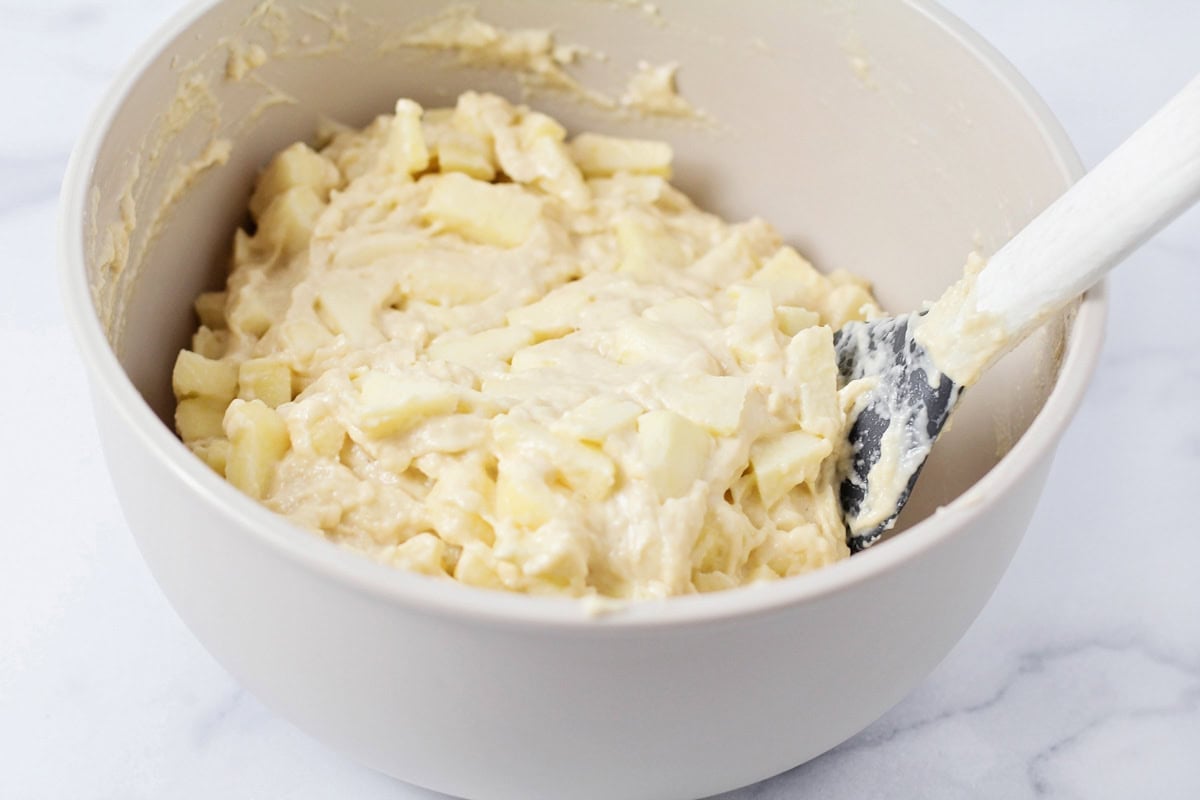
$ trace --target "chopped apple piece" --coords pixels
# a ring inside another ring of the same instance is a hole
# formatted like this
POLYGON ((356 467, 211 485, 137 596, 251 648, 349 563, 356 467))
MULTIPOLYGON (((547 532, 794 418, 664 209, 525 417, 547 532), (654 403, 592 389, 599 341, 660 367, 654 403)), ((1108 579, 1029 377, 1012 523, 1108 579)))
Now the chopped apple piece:
POLYGON ((792 431, 755 444, 751 449, 750 460, 764 505, 769 508, 795 486, 817 477, 823 461, 832 451, 832 446, 827 439, 801 431, 792 431))
POLYGON ((439 269, 415 269, 406 274, 401 285, 409 299, 424 302, 436 306, 451 306, 481 302, 496 291, 496 284, 488 275, 480 275, 472 265, 455 263, 439 269))
POLYGON ((175 412, 176 429, 185 443, 189 443, 198 440, 223 437, 224 433, 222 422, 229 400, 202 396, 186 398, 180 401, 175 412))
POLYGON ((462 583, 473 586, 491 589, 505 589, 505 583, 498 573, 496 561, 489 548, 479 545, 465 546, 454 568, 454 578, 462 583))
POLYGON ((278 306, 278 298, 265 292, 254 291, 250 285, 240 290, 230 309, 229 317, 234 328, 257 337, 263 336, 280 316, 282 310, 278 306))
POLYGON ((224 329, 226 325, 225 309, 227 298, 226 292, 204 292, 195 300, 194 307, 202 325, 214 330, 224 329))
POLYGON ((292 400, 292 374, 288 363, 282 359, 266 357, 251 359, 243 362, 238 369, 239 397, 248 400, 260 399, 272 409, 292 400))
POLYGON ((769 290, 775 305, 793 305, 817 309, 817 303, 823 296, 828 286, 828 280, 793 248, 784 246, 765 262, 762 267, 750 278, 751 282, 769 290))
POLYGON ((437 181, 422 211, 422 217, 446 230, 455 232, 470 240, 509 248, 518 246, 529 238, 540 214, 541 201, 515 184, 498 185, 476 180, 458 172, 443 174, 437 181))
POLYGON ((725 285, 733 281, 740 280, 752 273, 757 266, 754 254, 745 234, 741 231, 736 229, 728 236, 691 265, 688 271, 715 286, 725 285))
POLYGON ((780 346, 776 338, 775 313, 771 293, 762 287, 740 284, 732 288, 737 297, 735 316, 735 337, 730 347, 741 362, 751 364, 778 359, 780 346))
POLYGON ((794 335, 785 351, 785 377, 799 387, 800 407, 800 425, 806 431, 831 440, 840 434, 842 426, 842 414, 838 398, 838 378, 832 331, 827 326, 805 328, 794 335))
POLYGON ((530 149, 537 140, 547 140, 560 143, 566 140, 566 130, 559 122, 545 114, 534 111, 525 111, 517 125, 518 136, 523 149, 530 149))
POLYGON ((405 431, 426 418, 453 412, 457 406, 460 392, 453 384, 423 378, 407 379, 387 372, 369 371, 357 381, 360 394, 359 425, 370 437, 381 438, 405 431))
POLYGON ((502 449, 515 451, 520 449, 533 450, 547 463, 551 465, 566 486, 580 493, 590 501, 599 501, 608 495, 615 483, 615 466, 612 460, 600 450, 585 443, 550 433, 541 427, 506 417, 498 417, 493 424, 493 431, 496 442, 502 449))
POLYGON ((510 360, 512 372, 516 373, 532 370, 558 367, 578 356, 571 347, 565 346, 561 340, 552 339, 522 348, 513 354, 510 360))
POLYGON ((249 204, 250 212, 256 220, 260 219, 274 199, 288 190, 297 187, 305 187, 312 190, 318 199, 327 200, 332 189, 340 184, 340 174, 336 166, 304 143, 296 143, 282 151, 274 157, 259 177, 249 204))
POLYGON ((579 169, 572 159, 565 145, 550 138, 539 138, 528 147, 529 162, 537 166, 530 182, 549 194, 559 197, 571 207, 577 209, 586 209, 591 203, 592 195, 579 169))
POLYGON ((208 438, 189 442, 188 446, 191 451, 200 458, 219 475, 225 476, 227 460, 231 451, 231 445, 229 441, 223 438, 217 439, 208 438))
POLYGON ((309 359, 319 349, 331 343, 333 336, 328 328, 313 320, 301 318, 287 321, 280 326, 279 335, 287 350, 295 354, 302 359, 309 359))
POLYGON ((533 342, 534 338, 532 332, 527 328, 516 326, 508 326, 483 331, 466 337, 454 338, 441 337, 433 342, 426 351, 430 359, 448 361, 470 367, 479 367, 510 360, 517 351, 533 342))
POLYGON ((569 146, 573 159, 586 177, 608 177, 621 172, 657 175, 670 178, 673 153, 669 144, 659 141, 620 138, 591 133, 584 133, 574 137, 569 146))
POLYGON ((655 363, 674 368, 692 369, 711 373, 716 371, 716 364, 706 350, 681 333, 669 327, 639 318, 631 318, 616 331, 612 344, 612 352, 606 354, 623 364, 655 363))
POLYGON ((711 436, 698 426, 672 411, 656 410, 641 415, 637 421, 639 451, 647 472, 646 476, 663 499, 675 498, 687 493, 704 472, 713 444, 711 436))
POLYGON ((802 307, 782 305, 775 308, 775 315, 776 325, 784 335, 790 337, 807 328, 820 325, 820 315, 816 312, 802 307))
POLYGON ((444 133, 437 146, 438 165, 441 172, 459 172, 481 181, 492 181, 496 174, 495 164, 490 144, 485 138, 457 130, 451 130, 444 133))
POLYGON ((432 533, 423 532, 415 535, 396 547, 391 556, 392 563, 410 571, 433 576, 447 576, 444 562, 447 546, 444 541, 432 533))
POLYGON ((867 289, 857 284, 847 283, 832 288, 822 303, 822 309, 825 322, 834 329, 839 329, 848 322, 865 320, 871 313, 877 313, 878 309, 867 289))
POLYGON ((671 410, 706 430, 719 435, 731 435, 738 430, 748 388, 746 380, 740 377, 699 375, 678 376, 666 375, 659 384, 659 394, 664 404, 671 410))
POLYGON ((337 418, 331 415, 325 415, 311 419, 308 423, 307 437, 309 446, 315 455, 327 458, 336 458, 341 451, 345 442, 346 434, 345 428, 337 418))
POLYGON ((353 345, 370 345, 382 340, 383 336, 375 322, 377 300, 369 286, 360 281, 344 280, 325 284, 319 291, 316 306, 317 314, 333 333, 344 335, 353 345))
POLYGON ((193 336, 192 341, 192 350, 197 353, 207 358, 216 360, 223 358, 227 351, 229 336, 229 330, 213 330, 201 324, 193 336))
POLYGON ((577 290, 568 285, 550 293, 534 303, 508 311, 506 318, 510 325, 527 327, 537 338, 546 338, 562 336, 572 331, 580 312, 590 301, 585 293, 577 290))
POLYGON ((502 458, 499 463, 496 485, 496 509, 500 517, 525 528, 533 529, 541 526, 554 516, 559 503, 558 497, 541 476, 537 474, 522 462, 502 458))
POLYGON ((681 246, 667 231, 659 220, 648 215, 626 214, 616 221, 616 232, 620 256, 619 269, 645 279, 653 278, 666 270, 678 269, 684 265, 687 257, 681 246))
POLYGON ((690 297, 680 297, 647 308, 642 316, 651 321, 686 330, 713 330, 720 326, 716 318, 700 301, 690 297))
POLYGON ((587 400, 566 414, 559 423, 560 430, 585 442, 601 443, 616 432, 631 426, 634 422, 645 410, 642 405, 631 400, 598 397, 587 400))
POLYGON ((583 495, 588 501, 599 502, 609 495, 615 483, 615 466, 613 461, 596 447, 581 442, 560 438, 556 448, 554 463, 567 486, 583 495))
POLYGON ((317 218, 325 206, 312 189, 306 186, 298 186, 286 190, 275 197, 267 207, 258 222, 258 228, 255 239, 264 241, 271 246, 280 248, 287 256, 307 249, 317 218))
POLYGON ((237 394, 237 378, 238 368, 231 362, 211 359, 194 352, 182 350, 177 357, 172 374, 172 387, 177 398, 205 396, 223 400, 227 403, 237 394))
POLYGON ((416 174, 429 167, 430 159, 421 124, 422 108, 412 100, 400 98, 395 107, 395 114, 389 127, 386 149, 387 164, 399 173, 416 174))
POLYGON ((224 418, 224 428, 231 445, 226 466, 226 478, 250 497, 261 498, 267 494, 276 466, 291 446, 285 422, 278 413, 259 400, 245 400, 237 399, 230 404, 224 418))

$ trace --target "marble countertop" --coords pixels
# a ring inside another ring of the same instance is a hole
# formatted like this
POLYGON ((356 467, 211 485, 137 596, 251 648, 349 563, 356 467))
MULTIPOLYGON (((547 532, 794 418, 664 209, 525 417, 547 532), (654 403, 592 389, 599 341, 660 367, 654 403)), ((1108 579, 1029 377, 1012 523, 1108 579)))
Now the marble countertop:
MULTIPOLYGON (((0 0, 0 257, 7 287, 0 294, 0 473, 5 521, 0 528, 0 798, 433 798, 335 755, 266 710, 214 663, 167 606, 135 551, 104 470, 81 369, 61 315, 54 270, 55 203, 68 153, 98 95, 127 56, 177 5, 149 0, 0 0)), ((1130 259, 1111 280, 1112 322, 1096 380, 1062 446, 1032 528, 990 604, 951 655, 908 698, 872 726, 827 755, 754 787, 722 796, 727 800, 809 797, 1056 798, 1200 798, 1200 528, 1190 502, 1200 490, 1200 331, 1194 316, 1200 289, 1200 209, 1193 209, 1130 259)), ((1200 69, 1200 18, 1194 0, 1008 0, 950 0, 947 4, 1000 48, 1046 97, 1089 164, 1097 161, 1200 69)))

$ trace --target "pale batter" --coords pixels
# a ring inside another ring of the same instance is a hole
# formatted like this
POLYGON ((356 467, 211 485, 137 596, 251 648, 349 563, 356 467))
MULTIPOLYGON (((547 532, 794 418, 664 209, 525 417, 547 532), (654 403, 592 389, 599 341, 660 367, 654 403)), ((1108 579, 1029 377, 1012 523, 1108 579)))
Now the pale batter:
POLYGON ((671 152, 667 144, 582 134, 570 140, 555 120, 492 95, 467 93, 453 109, 426 110, 406 99, 362 131, 338 130, 318 151, 297 143, 277 156, 262 174, 249 205, 257 230, 237 233, 227 291, 203 295, 196 304, 202 325, 176 365, 177 428, 186 443, 232 483, 300 525, 396 566, 475 585, 531 593, 640 598, 717 590, 809 571, 849 555, 835 486, 848 409, 862 386, 839 390, 831 330, 879 312, 863 282, 843 273, 821 275, 760 219, 733 225, 701 211, 669 184, 671 152))

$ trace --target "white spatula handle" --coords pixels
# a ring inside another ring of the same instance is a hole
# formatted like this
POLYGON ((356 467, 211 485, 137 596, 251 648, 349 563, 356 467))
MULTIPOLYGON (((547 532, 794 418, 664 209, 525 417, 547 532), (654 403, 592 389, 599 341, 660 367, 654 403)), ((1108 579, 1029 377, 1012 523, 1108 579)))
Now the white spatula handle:
POLYGON ((999 316, 1010 337, 1017 341, 1047 315, 1098 281, 1103 275, 1137 247, 1200 197, 1200 76, 1196 77, 1133 135, 990 258, 987 267, 978 275, 974 298, 977 310, 999 316))

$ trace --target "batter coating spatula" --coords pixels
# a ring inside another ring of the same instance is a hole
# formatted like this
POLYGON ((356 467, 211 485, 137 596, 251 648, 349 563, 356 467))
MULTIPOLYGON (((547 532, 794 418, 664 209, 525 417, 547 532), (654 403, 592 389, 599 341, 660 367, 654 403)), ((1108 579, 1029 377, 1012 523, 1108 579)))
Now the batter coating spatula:
POLYGON ((875 382, 861 397, 849 429, 849 453, 839 491, 850 549, 856 553, 877 541, 893 524, 907 500, 931 448, 963 393, 985 370, 1052 315, 1096 282, 1143 242, 1200 198, 1200 75, 1128 139, 998 251, 977 274, 968 274, 925 311, 848 324, 834 334, 841 384, 864 377, 875 382))

